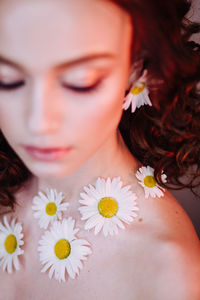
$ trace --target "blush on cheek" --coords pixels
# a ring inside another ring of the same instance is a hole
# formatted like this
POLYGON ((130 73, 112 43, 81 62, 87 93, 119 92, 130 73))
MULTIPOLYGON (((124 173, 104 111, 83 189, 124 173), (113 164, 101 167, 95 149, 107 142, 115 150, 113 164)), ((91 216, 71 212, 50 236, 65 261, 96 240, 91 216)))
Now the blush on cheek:
POLYGON ((107 101, 102 101, 101 105, 99 105, 95 107, 87 114, 87 118, 94 126, 98 124, 104 127, 115 120, 115 123, 120 117, 122 112, 121 108, 121 104, 115 99, 110 99, 107 101))
POLYGON ((88 111, 81 123, 79 123, 80 128, 85 131, 90 139, 92 139, 96 140, 98 136, 99 141, 100 143, 100 138, 102 141, 110 135, 114 133, 118 127, 121 118, 122 112, 122 100, 112 95, 112 100, 111 98, 107 101, 103 101, 102 100, 101 105, 95 106, 90 110, 89 114, 88 111), (81 125, 82 122, 82 127, 81 125))

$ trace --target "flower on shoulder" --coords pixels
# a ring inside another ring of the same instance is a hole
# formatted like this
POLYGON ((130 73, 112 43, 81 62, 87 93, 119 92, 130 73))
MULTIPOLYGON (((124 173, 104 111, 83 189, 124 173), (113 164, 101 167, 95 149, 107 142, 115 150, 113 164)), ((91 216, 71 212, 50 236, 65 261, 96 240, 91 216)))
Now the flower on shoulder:
POLYGON ((66 280, 66 272, 73 280, 77 274, 79 276, 79 270, 82 269, 83 265, 82 261, 86 260, 88 255, 91 254, 90 244, 86 240, 82 239, 78 239, 75 235, 79 230, 78 228, 74 228, 75 220, 70 217, 67 219, 63 219, 61 223, 61 221, 55 221, 52 225, 49 231, 46 231, 39 242, 38 250, 40 255, 40 260, 43 266, 41 272, 46 272, 49 268, 49 276, 50 280, 54 275, 54 278, 60 282, 66 280))
POLYGON ((15 270, 19 270, 20 269, 18 256, 24 253, 24 250, 21 249, 21 247, 24 243, 22 239, 23 237, 22 230, 22 226, 20 222, 16 222, 16 218, 12 218, 11 224, 8 223, 7 218, 5 215, 3 219, 4 223, 4 224, 0 222, 0 266, 4 267, 3 268, 3 271, 7 270, 7 271, 10 275, 13 271, 13 266, 15 270))
MULTIPOLYGON (((154 177, 154 169, 149 166, 145 167, 146 166, 142 166, 136 173, 136 176, 138 180, 138 182, 144 189, 145 194, 145 198, 147 198, 150 196, 154 198, 157 196, 160 197, 164 196, 163 190, 164 192, 165 190, 163 187, 159 186, 154 177)), ((165 183, 167 182, 167 176, 163 173, 161 176, 162 182, 165 183)))
POLYGON ((42 228, 47 229, 48 225, 53 223, 54 221, 59 220, 62 218, 62 212, 66 210, 69 205, 69 203, 62 203, 64 197, 62 192, 58 193, 55 189, 48 189, 47 187, 46 191, 46 195, 40 191, 39 190, 38 196, 33 197, 33 202, 32 209, 35 210, 34 214, 33 214, 36 219, 39 219, 39 224, 41 229, 42 228))
POLYGON ((102 178, 98 178, 95 184, 95 187, 91 185, 83 187, 84 192, 80 193, 81 198, 79 201, 82 205, 79 209, 82 216, 81 220, 87 220, 84 227, 86 231, 94 227, 94 235, 98 234, 102 229, 104 236, 116 234, 118 233, 118 228, 124 229, 125 227, 123 223, 124 222, 128 224, 133 221, 136 216, 137 218, 137 212, 139 209, 137 206, 136 200, 137 198, 135 194, 130 190, 131 186, 129 185, 122 187, 123 184, 119 176, 112 179, 108 178, 106 180, 102 178))

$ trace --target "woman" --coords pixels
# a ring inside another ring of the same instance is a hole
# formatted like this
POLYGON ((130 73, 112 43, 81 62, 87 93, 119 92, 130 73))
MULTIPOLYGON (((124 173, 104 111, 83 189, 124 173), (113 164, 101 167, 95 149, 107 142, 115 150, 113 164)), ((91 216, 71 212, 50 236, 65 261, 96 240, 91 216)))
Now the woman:
MULTIPOLYGON (((187 42, 191 33, 197 29, 197 25, 187 24, 183 17, 189 9, 189 3, 183 0, 169 1, 104 1, 100 0, 54 1, 2 0, 0 6, 0 86, 1 172, 1 194, 2 214, 0 226, 0 282, 2 299, 134 299, 181 299, 196 300, 200 298, 200 292, 198 280, 200 273, 200 248, 198 238, 191 222, 185 212, 165 188, 175 183, 180 187, 185 186, 178 180, 182 175, 191 173, 191 166, 198 164, 199 157, 198 130, 199 99, 196 88, 200 75, 198 46, 187 42)), ((197 171, 193 170, 188 187, 194 187, 197 171)))

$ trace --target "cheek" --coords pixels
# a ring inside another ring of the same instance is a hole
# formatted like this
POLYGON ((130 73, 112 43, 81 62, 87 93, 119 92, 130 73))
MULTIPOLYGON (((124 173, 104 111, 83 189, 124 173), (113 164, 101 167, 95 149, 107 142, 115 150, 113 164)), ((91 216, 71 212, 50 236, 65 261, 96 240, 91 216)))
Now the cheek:
POLYGON ((20 134, 22 131, 22 127, 20 124, 22 119, 20 114, 19 107, 16 107, 12 105, 11 106, 9 102, 3 102, 0 98, 0 129, 8 141, 9 142, 14 140, 16 136, 20 135, 20 134))
POLYGON ((95 97, 88 103, 83 107, 79 109, 76 115, 76 127, 75 131, 79 133, 79 138, 84 142, 85 139, 89 139, 91 141, 99 139, 99 143, 108 137, 108 135, 114 132, 118 126, 122 113, 122 100, 121 96, 119 92, 114 92, 114 94, 112 90, 112 93, 106 93, 106 96, 101 94, 95 97))

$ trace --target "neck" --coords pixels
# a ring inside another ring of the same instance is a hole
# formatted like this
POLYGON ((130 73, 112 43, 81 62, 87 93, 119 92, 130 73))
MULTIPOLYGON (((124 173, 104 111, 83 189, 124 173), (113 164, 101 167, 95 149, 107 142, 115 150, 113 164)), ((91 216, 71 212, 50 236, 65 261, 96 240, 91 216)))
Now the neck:
POLYGON ((133 174, 137 167, 137 163, 130 152, 125 144, 121 135, 119 131, 117 131, 116 134, 109 138, 104 144, 101 148, 80 167, 76 171, 61 178, 36 178, 36 185, 38 190, 45 190, 45 188, 53 188, 66 194, 68 198, 72 198, 77 197, 81 190, 84 185, 93 184, 98 177, 115 177, 120 176, 122 180, 130 182, 130 174, 133 174))

